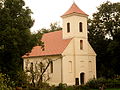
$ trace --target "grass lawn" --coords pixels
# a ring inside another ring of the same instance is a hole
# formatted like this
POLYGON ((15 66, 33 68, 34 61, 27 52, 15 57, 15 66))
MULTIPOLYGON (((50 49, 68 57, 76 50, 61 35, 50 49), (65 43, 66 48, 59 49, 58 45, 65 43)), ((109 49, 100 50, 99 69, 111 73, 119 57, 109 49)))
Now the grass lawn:
MULTIPOLYGON (((109 89, 103 89, 106 90, 120 90, 120 88, 111 88, 109 89)), ((94 90, 100 90, 98 89, 91 89, 94 90)))

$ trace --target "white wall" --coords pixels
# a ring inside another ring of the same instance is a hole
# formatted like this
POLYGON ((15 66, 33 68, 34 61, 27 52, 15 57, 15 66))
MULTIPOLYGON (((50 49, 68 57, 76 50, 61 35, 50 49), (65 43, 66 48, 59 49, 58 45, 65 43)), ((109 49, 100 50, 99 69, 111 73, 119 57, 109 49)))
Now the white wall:
POLYGON ((53 60, 53 73, 50 73, 50 65, 46 72, 46 74, 49 74, 50 78, 50 80, 48 82, 51 84, 55 84, 56 85, 60 83, 61 81, 61 58, 60 57, 62 56, 59 55, 55 56, 48 56, 38 57, 24 58, 24 70, 26 70, 26 63, 28 63, 30 67, 30 63, 33 63, 33 67, 34 66, 36 62, 42 62, 40 61, 45 62, 45 59, 44 58, 48 59, 48 58, 52 60, 53 60))

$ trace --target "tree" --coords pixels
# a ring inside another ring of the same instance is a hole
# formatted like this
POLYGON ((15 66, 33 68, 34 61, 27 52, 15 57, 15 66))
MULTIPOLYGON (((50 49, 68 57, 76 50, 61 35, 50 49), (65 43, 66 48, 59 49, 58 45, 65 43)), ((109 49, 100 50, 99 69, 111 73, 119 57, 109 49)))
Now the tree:
POLYGON ((55 23, 51 23, 50 26, 50 31, 55 31, 62 30, 62 29, 58 24, 56 21, 55 23))
MULTIPOLYGON (((0 74, 0 89, 3 90, 12 90, 12 87, 7 83, 10 83, 10 78, 6 78, 6 75, 5 75, 1 73, 0 74)), ((11 83, 12 83, 12 82, 11 81, 11 83)))
POLYGON ((61 29, 60 24, 59 26, 57 22, 52 23, 50 24, 50 28, 47 29, 43 28, 38 32, 41 32, 42 34, 47 33, 57 31, 62 30, 62 27, 61 29))
POLYGON ((115 75, 120 75, 119 72, 118 67, 120 66, 119 59, 118 60, 119 55, 118 54, 120 53, 119 50, 120 45, 119 43, 120 41, 116 38, 119 38, 120 26, 120 3, 112 3, 108 1, 102 4, 97 8, 98 10, 97 12, 93 14, 93 18, 88 20, 88 38, 90 43, 94 49, 97 54, 97 73, 98 77, 105 77, 110 78, 114 76, 115 75))
POLYGON ((98 10, 98 12, 93 14, 93 19, 95 24, 96 22, 95 27, 96 30, 101 30, 104 34, 105 35, 109 35, 109 37, 114 38, 114 37, 118 32, 120 29, 119 25, 120 27, 120 3, 119 2, 117 3, 112 3, 109 1, 106 2, 102 4, 97 8, 98 10))
POLYGON ((1 1, 0 2, 0 72, 8 74, 10 77, 10 78, 14 80, 17 79, 16 74, 18 71, 22 70, 22 58, 21 58, 26 52, 30 51, 32 47, 37 43, 35 42, 33 42, 33 37, 30 31, 30 29, 32 26, 34 22, 31 17, 32 12, 31 11, 28 7, 25 7, 25 2, 22 0, 3 0, 1 1))

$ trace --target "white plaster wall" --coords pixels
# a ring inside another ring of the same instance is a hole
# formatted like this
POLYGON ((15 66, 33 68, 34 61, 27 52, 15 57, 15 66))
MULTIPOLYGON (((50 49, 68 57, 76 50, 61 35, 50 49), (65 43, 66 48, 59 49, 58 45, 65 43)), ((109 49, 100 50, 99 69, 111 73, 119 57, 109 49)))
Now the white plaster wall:
POLYGON ((74 42, 75 54, 78 55, 87 55, 88 53, 88 43, 87 39, 81 38, 74 38, 74 42), (83 40, 83 49, 81 51, 80 46, 80 40, 83 40))
MULTIPOLYGON (((89 74, 89 79, 97 78, 96 77, 96 56, 88 56, 89 61, 93 62, 92 63, 91 67, 92 66, 91 70, 90 71, 90 67, 88 67, 89 69, 88 68, 89 72, 88 70, 89 74)), ((89 66, 91 65, 87 65, 89 66)))
POLYGON ((80 38, 73 38, 71 42, 70 42, 68 46, 63 53, 64 58, 63 59, 63 82, 68 84, 69 85, 73 84, 74 86, 75 82, 75 78, 79 78, 79 84, 80 82, 80 73, 84 72, 85 74, 85 83, 89 80, 93 78, 96 78, 96 55, 94 51, 91 47, 88 41, 86 40, 88 39, 82 39, 84 40, 83 43, 83 50, 80 50, 80 38), (73 71, 74 72, 70 73, 67 71, 69 70, 67 64, 68 66, 68 62, 71 60, 73 63, 73 71), (89 70, 90 68, 89 61, 91 61, 91 70, 89 70))
POLYGON ((88 65, 87 67, 88 63, 87 65, 88 60, 88 56, 79 56, 81 55, 78 56, 77 54, 76 59, 76 77, 79 78, 80 81, 80 73, 83 73, 81 72, 85 73, 85 82, 87 82, 88 78, 88 71, 87 73, 88 69, 88 65))
POLYGON ((30 67, 30 63, 33 63, 33 68, 36 62, 38 62, 38 63, 42 61, 42 62, 46 62, 42 59, 44 58, 48 58, 46 59, 51 58, 49 59, 53 60, 53 73, 50 73, 50 65, 48 68, 46 72, 46 74, 49 73, 50 79, 48 82, 51 84, 49 85, 59 85, 57 84, 61 83, 61 58, 60 57, 62 57, 59 55, 55 56, 48 56, 38 57, 24 58, 24 63, 23 61, 24 65, 24 70, 26 70, 26 67, 25 69, 27 61, 28 62, 30 67))
POLYGON ((67 85, 74 85, 75 84, 74 71, 74 62, 75 64, 74 59, 74 55, 75 57, 74 52, 74 48, 73 50, 74 45, 74 41, 73 38, 62 54, 63 56, 62 64, 63 68, 63 82, 61 83, 67 83, 67 85), (69 61, 73 62, 72 63, 72 70, 70 73, 69 68, 69 61))
POLYGON ((62 82, 61 78, 62 80, 61 71, 61 67, 62 69, 61 65, 62 61, 61 63, 61 59, 55 60, 57 58, 59 58, 59 56, 54 59, 55 61, 53 61, 53 73, 51 73, 50 77, 51 75, 51 78, 49 82, 51 85, 57 85, 62 82))
POLYGON ((74 61, 73 56, 65 56, 63 59, 63 83, 67 83, 69 85, 74 85, 75 84, 74 81, 74 63, 73 59, 74 61), (72 61, 72 71, 70 73, 69 69, 68 63, 69 65, 69 63, 67 62, 72 61))

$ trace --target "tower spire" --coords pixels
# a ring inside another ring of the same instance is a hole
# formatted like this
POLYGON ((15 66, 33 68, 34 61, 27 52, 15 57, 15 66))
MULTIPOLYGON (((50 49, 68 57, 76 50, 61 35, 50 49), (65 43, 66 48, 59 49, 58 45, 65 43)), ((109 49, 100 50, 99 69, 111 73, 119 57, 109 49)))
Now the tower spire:
POLYGON ((75 0, 73 0, 73 3, 75 3, 75 0))
POLYGON ((84 12, 75 4, 75 0, 73 0, 73 4, 72 5, 68 10, 68 11, 63 14, 62 16, 64 16, 74 13, 76 13, 88 16, 85 12, 84 12))

